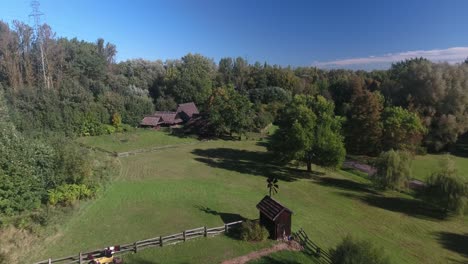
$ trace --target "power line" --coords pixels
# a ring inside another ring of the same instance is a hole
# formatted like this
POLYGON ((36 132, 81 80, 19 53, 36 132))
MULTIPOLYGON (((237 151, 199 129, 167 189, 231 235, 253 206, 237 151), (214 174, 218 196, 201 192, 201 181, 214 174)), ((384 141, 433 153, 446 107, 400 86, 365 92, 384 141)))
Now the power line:
POLYGON ((29 16, 29 17, 33 17, 34 21, 34 27, 36 34, 37 43, 39 44, 41 57, 41 63, 42 71, 43 75, 44 85, 47 89, 49 88, 49 84, 46 72, 46 65, 44 57, 43 41, 41 32, 40 28, 41 24, 40 18, 44 15, 43 13, 39 11, 40 4, 38 0, 32 0, 31 3, 32 12, 29 16))

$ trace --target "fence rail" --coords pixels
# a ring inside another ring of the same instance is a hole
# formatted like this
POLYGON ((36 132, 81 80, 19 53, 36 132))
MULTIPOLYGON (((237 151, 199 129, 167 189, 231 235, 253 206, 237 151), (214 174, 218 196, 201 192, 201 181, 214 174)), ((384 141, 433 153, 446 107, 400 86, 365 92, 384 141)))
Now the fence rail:
MULTIPOLYGON (((117 256, 123 255, 131 252, 136 253, 140 250, 152 247, 160 247, 175 244, 199 237, 205 237, 218 235, 227 232, 232 227, 240 224, 244 221, 241 220, 225 224, 222 226, 210 228, 205 227, 201 227, 183 231, 182 232, 165 236, 160 236, 135 242, 133 243, 120 245, 120 250, 115 252, 114 255, 117 256)), ((100 249, 87 252, 81 252, 77 254, 66 257, 45 260, 34 263, 35 264, 50 264, 54 263, 67 264, 72 264, 76 263, 81 264, 88 263, 90 256, 97 258, 102 254, 103 249, 100 249)))
POLYGON ((328 251, 324 250, 312 241, 310 239, 303 229, 301 227, 301 229, 293 234, 294 237, 299 243, 303 248, 303 251, 307 254, 315 256, 320 262, 326 264, 330 264, 332 263, 331 258, 331 256, 328 251))

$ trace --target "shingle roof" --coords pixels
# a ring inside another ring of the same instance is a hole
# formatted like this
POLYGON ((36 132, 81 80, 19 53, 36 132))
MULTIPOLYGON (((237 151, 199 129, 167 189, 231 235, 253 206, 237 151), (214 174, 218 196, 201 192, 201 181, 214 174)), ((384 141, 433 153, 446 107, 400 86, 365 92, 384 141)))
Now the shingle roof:
POLYGON ((266 216, 270 219, 274 221, 283 211, 287 211, 291 213, 292 213, 292 211, 282 205, 278 202, 272 198, 268 196, 265 196, 257 205, 256 207, 266 216))
POLYGON ((158 116, 147 116, 145 117, 144 117, 140 124, 146 126, 156 126, 160 123, 160 119, 162 119, 158 116))
POLYGON ((195 104, 196 103, 190 102, 189 103, 185 103, 181 104, 178 105, 177 113, 183 112, 190 118, 195 114, 199 114, 199 112, 195 104))
POLYGON ((181 121, 180 119, 176 118, 177 113, 176 112, 164 111, 158 111, 154 113, 153 116, 162 118, 160 122, 166 124, 171 124, 180 123, 181 121))

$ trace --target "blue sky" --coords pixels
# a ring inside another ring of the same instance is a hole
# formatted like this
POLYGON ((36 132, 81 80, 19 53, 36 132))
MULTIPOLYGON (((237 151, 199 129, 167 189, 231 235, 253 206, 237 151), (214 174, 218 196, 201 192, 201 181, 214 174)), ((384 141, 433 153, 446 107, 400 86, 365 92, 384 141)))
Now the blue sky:
MULTIPOLYGON (((436 61, 457 62, 468 56, 468 0, 435 1, 365 0, 343 1, 283 0, 232 1, 185 0, 148 1, 138 0, 125 1, 115 0, 41 0, 41 11, 45 14, 42 20, 50 25, 58 36, 75 37, 93 42, 100 37, 117 45, 119 61, 131 58, 159 59, 178 58, 190 52, 203 54, 217 61, 225 56, 243 56, 251 62, 257 61, 283 65, 358 68, 380 68, 388 66, 392 61, 417 56, 424 56, 436 61)), ((28 15, 31 11, 29 0, 0 0, 0 19, 10 23, 14 19, 32 23, 28 15)))

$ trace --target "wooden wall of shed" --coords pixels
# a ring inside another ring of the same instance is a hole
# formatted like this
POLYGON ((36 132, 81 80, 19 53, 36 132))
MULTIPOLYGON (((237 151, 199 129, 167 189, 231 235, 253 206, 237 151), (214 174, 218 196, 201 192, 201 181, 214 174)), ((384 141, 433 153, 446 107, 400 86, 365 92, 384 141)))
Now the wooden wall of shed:
POLYGON ((272 239, 276 239, 276 227, 275 223, 263 214, 260 211, 260 224, 264 226, 268 231, 270 235, 269 238, 272 239))
POLYGON ((286 236, 290 236, 291 234, 291 220, 292 214, 287 211, 283 211, 276 219, 275 223, 276 225, 276 232, 275 230, 276 235, 276 239, 282 239, 283 237, 283 229, 284 231, 286 236))

